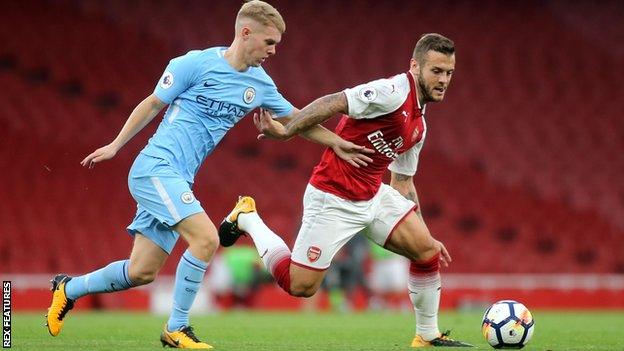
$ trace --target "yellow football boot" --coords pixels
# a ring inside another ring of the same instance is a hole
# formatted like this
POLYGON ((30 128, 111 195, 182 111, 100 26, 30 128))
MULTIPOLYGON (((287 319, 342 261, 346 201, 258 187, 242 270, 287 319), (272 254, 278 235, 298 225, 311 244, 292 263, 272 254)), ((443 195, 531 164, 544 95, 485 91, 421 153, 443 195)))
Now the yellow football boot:
POLYGON ((51 280, 52 286, 51 291, 53 292, 53 296, 51 305, 48 310, 47 316, 47 321, 46 325, 50 334, 53 336, 57 336, 61 331, 64 322, 63 320, 68 311, 74 307, 74 301, 66 297, 65 288, 66 283, 72 279, 65 274, 58 274, 51 280))
POLYGON ((245 213, 257 212, 254 199, 249 196, 240 196, 233 210, 226 217, 222 222, 219 228, 219 232, 220 244, 225 247, 232 246, 238 239, 242 235, 247 235, 239 229, 237 221, 240 214, 245 213))
POLYGON ((413 348, 436 347, 474 347, 473 345, 463 342, 452 339, 449 337, 450 333, 450 330, 443 333, 438 337, 432 340, 428 341, 424 340, 420 335, 416 335, 412 341, 411 346, 413 348))
POLYGON ((160 340, 163 346, 163 347, 168 346, 174 348, 199 349, 214 349, 211 345, 200 341, 194 334, 193 330, 191 326, 186 327, 178 331, 168 332, 166 323, 164 329, 161 335, 160 340))

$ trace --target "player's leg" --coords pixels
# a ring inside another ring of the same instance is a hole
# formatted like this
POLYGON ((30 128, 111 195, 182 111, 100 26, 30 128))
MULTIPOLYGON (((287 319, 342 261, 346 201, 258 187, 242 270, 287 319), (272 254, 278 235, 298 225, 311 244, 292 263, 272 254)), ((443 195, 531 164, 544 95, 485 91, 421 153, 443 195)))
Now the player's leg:
POLYGON ((412 211, 400 222, 392 232, 385 246, 389 250, 408 258, 410 262, 408 285, 409 296, 416 313, 416 334, 426 340, 432 340, 440 336, 438 328, 438 311, 441 289, 441 282, 439 270, 439 250, 434 246, 434 241, 426 227, 414 212, 412 211))
POLYGON ((416 315, 416 335, 413 340, 411 346, 416 348, 433 346, 450 347, 472 347, 472 345, 450 338, 448 332, 440 333, 438 327, 438 314, 441 291, 440 264, 440 250, 425 224, 414 212, 410 211, 395 227, 387 241, 385 247, 410 259, 408 286, 409 297, 414 307, 416 315))
POLYGON ((289 293, 294 296, 301 297, 310 297, 316 294, 320 287, 326 274, 326 270, 317 270, 294 264, 291 263, 289 269, 290 286, 289 293))
POLYGON ((259 254, 266 268, 272 275, 279 286, 288 293, 290 293, 290 263, 291 251, 283 240, 269 228, 265 224, 257 213, 255 200, 247 195, 239 198, 233 210, 226 217, 220 225, 219 232, 220 244, 226 248, 234 244, 240 236, 249 234, 252 238, 259 254))
POLYGON ((272 275, 279 286, 285 291, 293 296, 306 297, 312 296, 318 289, 324 276, 324 270, 317 271, 291 264, 291 252, 285 242, 266 225, 256 211, 255 201, 250 197, 246 196, 240 198, 234 209, 226 218, 220 227, 219 234, 223 246, 231 246, 243 232, 250 235, 265 266, 272 275))
POLYGON ((168 255, 164 250, 140 233, 136 233, 131 254, 129 259, 113 262, 103 268, 85 275, 72 278, 66 285, 65 289, 68 298, 75 300, 87 294, 118 291, 127 289, 131 287, 143 285, 152 282, 167 259, 168 255))
MULTIPOLYGON (((292 254, 284 241, 265 224, 257 213, 254 200, 250 197, 241 197, 235 207, 222 223, 219 232, 222 246, 231 246, 242 233, 249 233, 263 262, 280 287, 292 296, 309 297, 315 294, 319 287, 335 253, 354 235, 363 228, 367 210, 358 208, 349 212, 344 210, 345 203, 349 202, 308 185, 304 198, 304 213, 301 227, 292 254)), ((360 204, 362 208, 367 204, 360 204)))
POLYGON ((176 269, 173 309, 167 324, 167 330, 174 331, 189 326, 189 311, 192 305, 203 280, 206 270, 219 244, 216 228, 205 212, 201 212, 192 215, 179 222, 174 228, 188 244, 187 250, 183 254, 176 269))
POLYGON ((438 327, 438 313, 441 290, 440 267, 440 249, 424 223, 413 210, 414 203, 406 199, 391 187, 384 184, 380 192, 380 198, 376 212, 376 217, 368 231, 368 235, 376 242, 384 247, 409 259, 410 263, 408 286, 409 297, 414 307, 416 318, 416 334, 411 347, 444 346, 456 347, 473 346, 468 344, 448 338, 448 334, 440 334, 438 327))
POLYGON ((199 212, 186 217, 174 226, 174 230, 188 243, 188 247, 181 257, 176 270, 174 287, 172 311, 161 335, 161 341, 163 346, 167 345, 172 347, 183 348, 212 349, 212 346, 200 341, 195 335, 189 321, 189 312, 199 290, 208 266, 219 244, 216 228, 205 212, 199 212))
POLYGON ((53 280, 53 300, 47 315, 47 325, 50 334, 54 336, 59 334, 63 326, 64 317, 73 307, 75 301, 81 297, 90 294, 119 291, 151 282, 165 262, 168 255, 165 251, 141 234, 136 233, 130 259, 116 261, 98 270, 76 277, 72 277, 62 274, 57 275, 53 280))
POLYGON ((205 213, 200 203, 194 196, 187 181, 165 161, 139 154, 131 170, 128 183, 132 195, 139 204, 139 210, 149 214, 148 218, 143 218, 138 214, 132 224, 128 227, 129 231, 138 230, 147 235, 144 227, 153 228, 148 237, 170 254, 179 236, 182 235, 189 245, 179 262, 175 277, 172 314, 163 329, 160 340, 163 344, 178 348, 212 348, 209 344, 200 342, 195 336, 188 322, 188 312, 198 291, 208 264, 218 244, 216 229, 205 213))
POLYGON ((135 233, 134 244, 128 265, 128 272, 127 272, 129 280, 136 286, 148 284, 153 281, 164 264, 169 255, 165 250, 139 232, 135 233))

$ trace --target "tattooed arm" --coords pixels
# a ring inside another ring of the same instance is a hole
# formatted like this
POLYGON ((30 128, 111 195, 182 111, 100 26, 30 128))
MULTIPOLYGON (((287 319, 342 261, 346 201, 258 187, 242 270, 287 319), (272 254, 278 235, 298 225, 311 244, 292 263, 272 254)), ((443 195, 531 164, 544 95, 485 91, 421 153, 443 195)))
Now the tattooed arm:
POLYGON ((319 98, 300 111, 295 109, 294 113, 278 120, 274 120, 270 111, 262 110, 253 117, 255 125, 261 133, 259 138, 272 138, 282 140, 286 140, 298 134, 307 139, 332 148, 338 157, 355 167, 365 166, 373 160, 365 154, 373 154, 374 150, 353 143, 343 139, 319 124, 340 112, 346 113, 348 109, 346 97, 343 92, 339 92, 319 98))
POLYGON ((333 116, 338 113, 348 113, 348 105, 346 95, 342 92, 337 92, 339 93, 330 94, 315 100, 300 111, 298 115, 290 122, 286 126, 287 134, 292 135, 298 134, 309 129, 311 127, 324 122, 333 116))
POLYGON ((412 176, 405 175, 397 173, 391 172, 391 178, 390 185, 395 189, 402 195, 408 199, 416 203, 417 207, 416 213, 419 217, 424 223, 424 220, 422 216, 421 209, 412 176))
POLYGON ((293 116, 292 120, 284 126, 275 121, 271 121, 269 114, 262 113, 254 118, 257 127, 264 136, 276 139, 284 140, 288 139, 297 134, 303 133, 307 131, 311 128, 324 122, 333 116, 338 113, 348 113, 348 105, 346 96, 343 91, 338 93, 330 94, 315 100, 293 116))

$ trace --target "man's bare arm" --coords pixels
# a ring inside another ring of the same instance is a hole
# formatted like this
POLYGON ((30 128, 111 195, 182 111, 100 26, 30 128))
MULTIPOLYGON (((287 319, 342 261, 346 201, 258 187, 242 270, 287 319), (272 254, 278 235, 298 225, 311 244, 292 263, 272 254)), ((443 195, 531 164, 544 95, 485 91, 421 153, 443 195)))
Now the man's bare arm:
POLYGON ((285 126, 286 132, 289 137, 305 131, 314 126, 322 123, 338 113, 348 113, 348 104, 346 96, 343 91, 333 94, 327 95, 317 99, 308 105, 297 114, 294 119, 285 126))
POLYGON ((348 105, 346 95, 342 92, 330 94, 317 99, 300 111, 294 113, 290 116, 291 120, 285 126, 271 119, 269 114, 265 110, 253 117, 256 125, 261 133, 261 137, 266 137, 281 140, 286 140, 297 134, 305 132, 305 136, 310 137, 319 132, 320 128, 316 128, 310 133, 307 131, 324 122, 333 116, 338 113, 348 113, 348 105))
POLYGON ((121 129, 116 138, 110 143, 96 150, 81 161, 82 165, 91 168, 97 163, 114 157, 119 150, 133 137, 149 123, 166 105, 152 93, 136 106, 121 129))
POLYGON ((343 139, 319 124, 340 112, 348 111, 346 96, 341 92, 317 99, 300 111, 296 110, 288 116, 275 120, 270 112, 266 110, 262 110, 254 115, 253 119, 256 126, 261 133, 258 138, 272 138, 282 140, 286 140, 297 134, 307 139, 332 148, 339 157, 356 168, 365 166, 373 160, 365 154, 373 154, 375 151, 364 146, 358 145, 343 139))
POLYGON ((421 209, 415 186, 413 180, 413 176, 410 176, 397 173, 391 172, 391 178, 390 185, 395 189, 402 195, 408 199, 416 203, 417 207, 416 213, 419 217, 424 222, 422 215, 421 209))
MULTIPOLYGON (((340 138, 334 133, 328 129, 321 125, 316 125, 311 127, 307 130, 298 134, 303 138, 310 141, 317 143, 321 145, 329 147, 333 147, 337 142, 340 138)), ((275 121, 280 122, 284 126, 293 121, 300 112, 301 110, 295 108, 291 114, 287 116, 275 119, 275 121)))

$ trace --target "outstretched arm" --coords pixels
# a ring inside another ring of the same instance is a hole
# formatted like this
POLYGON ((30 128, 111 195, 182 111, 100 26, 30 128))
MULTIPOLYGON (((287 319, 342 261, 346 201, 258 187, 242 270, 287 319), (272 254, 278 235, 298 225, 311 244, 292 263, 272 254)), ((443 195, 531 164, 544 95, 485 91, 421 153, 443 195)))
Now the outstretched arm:
POLYGON ((267 119, 271 116, 265 116, 261 113, 258 118, 254 117, 262 134, 266 137, 282 140, 286 140, 297 134, 307 131, 314 126, 319 125, 338 113, 347 113, 348 109, 348 105, 346 96, 343 91, 338 93, 330 94, 317 99, 295 114, 290 122, 284 126, 277 122, 273 123, 267 119))
POLYGON ((296 115, 294 119, 285 126, 287 135, 294 135, 299 134, 308 130, 313 126, 321 124, 338 113, 348 114, 348 105, 346 95, 342 92, 327 95, 317 99, 308 105, 296 115))
POLYGON ((319 124, 338 113, 347 113, 347 101, 344 93, 340 92, 317 99, 302 110, 295 110, 291 115, 275 120, 269 111, 263 110, 253 116, 254 122, 260 133, 259 138, 272 138, 282 140, 286 140, 297 134, 307 139, 325 146, 331 147, 339 157, 355 167, 365 166, 373 160, 364 154, 373 154, 374 150, 346 141, 319 124))
POLYGON ((96 150, 81 161, 81 165, 91 168, 97 163, 114 157, 119 150, 133 137, 149 123, 166 105, 152 93, 140 103, 136 107, 131 114, 115 139, 110 143, 96 150))

